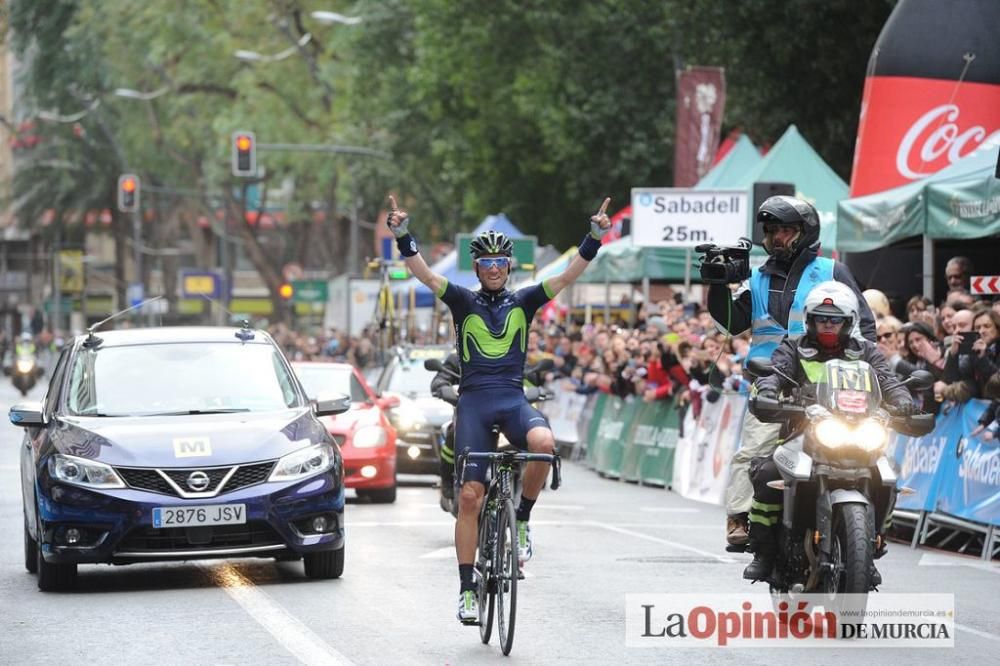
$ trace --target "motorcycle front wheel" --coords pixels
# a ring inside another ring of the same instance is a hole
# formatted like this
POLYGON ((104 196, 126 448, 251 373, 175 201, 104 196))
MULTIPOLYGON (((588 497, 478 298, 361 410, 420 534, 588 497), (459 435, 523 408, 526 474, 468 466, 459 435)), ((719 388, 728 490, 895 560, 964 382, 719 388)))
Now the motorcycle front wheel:
POLYGON ((867 596, 871 588, 874 550, 874 531, 866 505, 858 503, 848 503, 835 505, 833 520, 833 542, 831 552, 834 568, 830 578, 826 582, 827 595, 836 599, 835 604, 843 614, 847 612, 851 617, 844 621, 861 622, 867 605, 867 596))

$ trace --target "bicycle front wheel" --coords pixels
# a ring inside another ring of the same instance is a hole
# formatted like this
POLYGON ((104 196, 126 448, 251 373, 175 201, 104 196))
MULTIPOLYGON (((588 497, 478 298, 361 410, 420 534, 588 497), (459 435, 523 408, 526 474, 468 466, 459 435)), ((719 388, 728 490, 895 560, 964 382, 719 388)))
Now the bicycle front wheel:
POLYGON ((496 599, 498 634, 503 655, 509 654, 513 643, 516 613, 517 587, 519 573, 518 558, 518 545, 515 514, 512 500, 507 499, 501 507, 498 517, 497 534, 497 547, 494 553, 494 568, 496 580, 496 599))
POLYGON ((477 594, 479 617, 479 629, 482 643, 487 644, 491 636, 494 617, 496 584, 491 543, 493 536, 493 517, 488 508, 488 498, 483 499, 483 509, 480 514, 479 525, 477 564, 477 594))

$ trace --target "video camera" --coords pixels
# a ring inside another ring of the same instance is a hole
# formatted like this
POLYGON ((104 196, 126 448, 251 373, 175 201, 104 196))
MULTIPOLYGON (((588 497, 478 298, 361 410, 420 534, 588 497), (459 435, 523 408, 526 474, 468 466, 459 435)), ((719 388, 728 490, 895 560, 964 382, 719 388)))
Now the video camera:
POLYGON ((727 284, 739 283, 751 276, 749 256, 753 241, 742 236, 735 246, 720 246, 713 244, 703 244, 695 247, 695 251, 703 254, 700 270, 701 277, 706 283, 727 284))

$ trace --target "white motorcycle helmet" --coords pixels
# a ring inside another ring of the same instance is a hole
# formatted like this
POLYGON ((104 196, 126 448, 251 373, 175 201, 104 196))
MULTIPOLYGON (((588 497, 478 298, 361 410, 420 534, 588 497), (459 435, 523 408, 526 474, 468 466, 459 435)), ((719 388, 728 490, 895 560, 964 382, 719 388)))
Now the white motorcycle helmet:
POLYGON ((806 334, 809 339, 826 348, 840 347, 844 349, 851 337, 860 338, 859 315, 859 306, 857 296, 847 285, 836 281, 826 281, 815 286, 808 294, 805 303, 806 334), (817 334, 816 316, 844 317, 844 324, 836 340, 821 340, 817 334))

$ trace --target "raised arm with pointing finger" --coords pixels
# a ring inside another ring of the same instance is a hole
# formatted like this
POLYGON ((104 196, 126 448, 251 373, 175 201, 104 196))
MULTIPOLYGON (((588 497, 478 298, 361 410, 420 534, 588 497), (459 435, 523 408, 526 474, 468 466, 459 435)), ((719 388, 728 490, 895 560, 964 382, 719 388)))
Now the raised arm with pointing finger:
MULTIPOLYGON (((555 441, 546 418, 526 401, 522 386, 528 331, 537 310, 580 276, 597 253, 610 224, 606 211, 611 199, 605 199, 598 212, 590 218, 590 231, 579 245, 579 253, 559 276, 511 292, 505 288, 511 269, 513 242, 502 233, 490 229, 471 239, 470 249, 481 288, 477 292, 449 283, 445 277, 432 272, 418 252, 416 242, 408 232, 409 216, 398 208, 392 196, 387 223, 410 272, 450 308, 456 332, 456 346, 461 366, 460 395, 455 423, 456 451, 488 452, 496 443, 491 430, 496 423, 511 444, 534 453, 553 454, 555 441)), ((473 570, 479 508, 485 492, 485 466, 472 464, 464 468, 455 535, 460 577, 458 619, 467 625, 479 622, 473 570)), ((525 468, 520 501, 516 512, 519 560, 523 563, 532 557, 533 546, 528 522, 532 508, 548 474, 548 463, 531 461, 525 468)))

